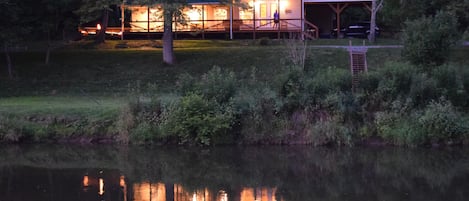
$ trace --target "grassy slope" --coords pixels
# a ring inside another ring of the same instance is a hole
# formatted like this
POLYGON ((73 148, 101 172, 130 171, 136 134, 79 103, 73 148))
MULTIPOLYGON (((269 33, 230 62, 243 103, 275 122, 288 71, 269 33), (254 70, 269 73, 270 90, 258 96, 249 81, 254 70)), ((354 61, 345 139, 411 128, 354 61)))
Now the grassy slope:
MULTIPOLYGON (((54 113, 58 114, 81 113, 88 115, 98 112, 115 111, 126 103, 125 97, 137 90, 145 90, 159 93, 172 92, 178 76, 182 73, 188 73, 194 75, 200 75, 206 72, 215 65, 235 71, 240 78, 248 77, 255 67, 257 71, 257 77, 261 80, 272 83, 279 71, 285 68, 287 61, 285 50, 285 46, 278 41, 269 41, 270 45, 260 46, 257 41, 175 41, 175 52, 178 64, 174 66, 164 66, 161 61, 160 41, 125 41, 124 43, 131 48, 117 50, 115 46, 124 42, 110 41, 98 47, 92 45, 88 42, 81 42, 73 43, 53 52, 51 58, 51 64, 43 65, 44 53, 40 51, 31 51, 12 54, 17 76, 17 81, 7 81, 4 77, 4 68, 0 69, 0 98, 0 113, 26 114, 31 113, 54 113)), ((333 66, 344 68, 349 68, 348 52, 341 49, 324 49, 310 48, 306 64, 308 70, 333 66)), ((369 69, 374 70, 389 60, 400 60, 400 49, 369 49, 368 58, 369 69)), ((347 45, 349 40, 320 40, 308 42, 309 45, 347 45)), ((468 50, 463 48, 456 53, 453 59, 460 62, 469 63, 463 54, 468 50)), ((393 44, 391 40, 381 40, 379 44, 393 44)), ((354 40, 353 44, 360 44, 362 40, 354 40)), ((4 57, 0 57, 0 63, 5 63, 4 57)))
MULTIPOLYGON (((14 53, 12 57, 20 81, 7 83, 3 82, 4 86, 0 91, 2 96, 23 95, 69 94, 81 96, 83 92, 98 95, 114 95, 118 93, 125 93, 137 87, 137 80, 145 86, 150 83, 160 91, 171 91, 179 74, 185 72, 195 75, 199 75, 204 73, 215 65, 232 70, 239 73, 249 73, 252 67, 257 68, 259 78, 267 81, 277 74, 285 65, 286 60, 283 45, 260 46, 244 42, 210 41, 194 41, 176 42, 175 51, 178 64, 172 67, 162 65, 161 58, 161 48, 149 48, 143 45, 155 46, 154 42, 145 44, 141 41, 131 42, 134 48, 128 49, 112 49, 117 42, 113 41, 97 49, 92 49, 85 44, 74 44, 59 51, 52 52, 51 64, 47 66, 43 64, 44 52, 36 52, 14 53)), ((342 49, 311 49, 306 63, 308 69, 332 66, 348 68, 348 54, 342 49)), ((386 60, 393 60, 399 57, 399 50, 370 50, 369 63, 370 67, 382 65, 386 60)), ((319 43, 315 41, 311 45, 319 43)), ((2 57, 0 63, 4 63, 2 57)))

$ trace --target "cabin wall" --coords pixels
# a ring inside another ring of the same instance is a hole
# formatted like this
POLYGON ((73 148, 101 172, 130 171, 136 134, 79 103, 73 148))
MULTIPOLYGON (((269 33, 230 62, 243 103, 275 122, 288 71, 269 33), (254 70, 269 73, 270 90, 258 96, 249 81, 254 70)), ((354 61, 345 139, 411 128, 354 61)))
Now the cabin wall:
MULTIPOLYGON (((273 16, 275 11, 278 10, 280 14, 280 28, 283 30, 301 30, 301 25, 302 1, 296 0, 243 0, 250 7, 246 9, 238 7, 233 7, 233 27, 234 31, 245 30, 243 31, 256 30, 274 30, 279 29, 274 27, 273 16)), ((215 4, 201 5, 197 4, 185 9, 184 12, 187 24, 175 23, 173 26, 175 31, 197 31, 201 30, 212 31, 225 31, 229 30, 230 16, 230 7, 226 5, 215 4)), ((132 32, 159 32, 163 31, 163 19, 161 9, 135 6, 127 7, 131 12, 131 16, 130 23, 132 32)))

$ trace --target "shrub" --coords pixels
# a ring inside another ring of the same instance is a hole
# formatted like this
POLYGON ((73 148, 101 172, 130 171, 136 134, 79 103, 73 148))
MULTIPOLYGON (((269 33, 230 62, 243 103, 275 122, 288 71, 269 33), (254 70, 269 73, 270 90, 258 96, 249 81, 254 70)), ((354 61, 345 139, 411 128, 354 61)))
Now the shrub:
POLYGON ((136 127, 131 130, 130 135, 130 139, 132 143, 141 144, 153 143, 155 137, 158 132, 154 126, 147 122, 142 122, 138 124, 137 123, 136 127))
POLYGON ((289 112, 304 105, 303 101, 306 94, 307 97, 304 85, 305 85, 305 77, 304 72, 296 69, 291 69, 293 70, 288 71, 284 76, 279 79, 281 81, 279 93, 280 97, 284 98, 285 102, 285 109, 289 112))
POLYGON ((405 145, 410 145, 412 146, 422 144, 425 142, 424 136, 423 136, 416 120, 418 113, 412 111, 413 106, 412 100, 406 99, 405 101, 397 100, 393 101, 389 110, 376 112, 374 121, 376 126, 377 134, 379 136, 386 140, 387 140, 394 144, 405 145))
POLYGON ((458 40, 457 19, 451 14, 444 12, 438 12, 435 16, 429 17, 422 17, 405 23, 405 27, 403 33, 403 40, 404 48, 402 53, 405 58, 412 63, 417 65, 429 67, 445 63, 448 57, 450 47, 458 40))
POLYGON ((308 132, 312 144, 317 146, 320 145, 336 144, 337 145, 347 145, 351 146, 353 143, 353 139, 352 134, 348 128, 343 125, 333 118, 328 120, 321 120, 314 123, 308 132))
POLYGON ((426 140, 418 124, 413 117, 408 114, 403 113, 389 112, 377 112, 375 115, 375 121, 378 135, 384 139, 389 141, 393 144, 414 146, 424 144, 426 140))
POLYGON ((418 73, 413 75, 409 93, 408 96, 413 101, 415 105, 419 105, 423 106, 425 105, 432 100, 436 99, 440 96, 441 96, 440 90, 438 89, 436 81, 431 77, 427 76, 429 75, 425 73, 418 73))
POLYGON ((467 126, 468 122, 465 121, 460 113, 456 111, 452 104, 448 101, 444 99, 440 99, 439 101, 432 101, 425 109, 422 115, 418 118, 418 122, 430 142, 435 143, 459 141, 468 133, 467 126))
POLYGON ((233 121, 233 115, 231 111, 226 108, 222 111, 220 107, 215 103, 209 101, 202 96, 197 94, 190 94, 183 97, 180 102, 169 115, 168 119, 164 122, 163 131, 175 136, 178 136, 181 144, 193 144, 208 145, 212 144, 213 139, 219 136, 226 135, 230 129, 233 121))
POLYGON ((233 100, 233 106, 235 113, 238 118, 238 128, 240 135, 240 139, 249 144, 265 142, 273 142, 278 139, 274 139, 279 132, 283 122, 281 118, 279 117, 283 102, 276 92, 266 87, 260 88, 253 88, 241 90, 237 93, 233 100))
POLYGON ((187 73, 183 73, 178 76, 176 84, 178 91, 182 96, 192 93, 200 93, 200 90, 198 85, 197 84, 197 79, 195 78, 191 75, 187 73))
POLYGON ((466 135, 469 131, 467 126, 469 122, 463 118, 461 114, 457 112, 449 101, 442 99, 438 101, 433 101, 428 104, 426 108, 422 111, 417 110, 413 111, 410 110, 408 104, 403 105, 398 103, 393 111, 381 112, 377 112, 375 121, 378 133, 378 135, 397 144, 412 145, 410 146, 439 143, 455 143, 460 142, 466 138, 466 135), (398 110, 399 105, 405 109, 398 110))
POLYGON ((225 103, 229 101, 229 99, 233 97, 236 92, 237 80, 234 73, 231 71, 228 72, 224 71, 218 66, 214 66, 212 69, 203 75, 202 75, 201 79, 197 79, 192 76, 188 74, 183 74, 179 76, 177 84, 179 91, 182 95, 195 94, 201 94, 207 99, 216 101, 218 103, 225 103))
POLYGON ((205 97, 210 100, 214 100, 219 103, 225 103, 229 101, 233 97, 236 92, 237 80, 233 71, 223 71, 219 66, 214 66, 211 70, 204 74, 200 82, 200 88, 205 97))
POLYGON ((378 96, 384 101, 392 101, 400 96, 405 97, 409 93, 412 82, 413 76, 416 72, 415 67, 411 65, 406 63, 390 62, 385 64, 383 68, 379 69, 377 73, 379 74, 380 80, 377 90, 378 96))
POLYGON ((436 81, 438 85, 439 90, 441 91, 441 95, 445 96, 450 102, 456 106, 468 106, 467 100, 469 99, 469 84, 468 79, 463 79, 469 75, 469 71, 464 68, 459 69, 453 65, 443 65, 436 68, 432 71, 432 76, 436 81))
POLYGON ((352 87, 352 76, 348 70, 335 67, 327 67, 329 68, 319 69, 314 72, 314 76, 312 80, 308 80, 307 87, 308 90, 312 90, 315 96, 323 97, 329 93, 335 93, 340 91, 343 92, 351 91, 352 87))

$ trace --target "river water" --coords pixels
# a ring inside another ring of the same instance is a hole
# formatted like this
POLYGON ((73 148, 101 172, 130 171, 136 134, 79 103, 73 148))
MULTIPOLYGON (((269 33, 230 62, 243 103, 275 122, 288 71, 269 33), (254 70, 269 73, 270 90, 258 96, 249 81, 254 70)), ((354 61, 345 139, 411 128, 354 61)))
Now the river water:
POLYGON ((196 148, 168 147, 144 147, 97 145, 91 146, 38 145, 3 145, 0 149, 0 201, 190 201, 407 201, 469 201, 469 149, 459 148, 430 149, 422 148, 343 148, 283 147, 277 146, 196 148))

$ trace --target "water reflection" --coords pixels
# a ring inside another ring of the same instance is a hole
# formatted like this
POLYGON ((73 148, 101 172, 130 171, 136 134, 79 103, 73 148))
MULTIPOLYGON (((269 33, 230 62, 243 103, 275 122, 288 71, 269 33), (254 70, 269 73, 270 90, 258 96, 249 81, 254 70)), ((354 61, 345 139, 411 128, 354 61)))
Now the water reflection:
POLYGON ((230 147, 205 149, 163 148, 151 149, 136 147, 87 147, 83 153, 83 147, 51 146, 38 146, 28 147, 8 146, 0 148, 0 200, 11 201, 59 200, 102 201, 287 201, 321 200, 341 201, 348 200, 373 201, 380 200, 395 201, 410 200, 415 201, 466 200, 469 195, 469 150, 460 148, 439 150, 431 149, 369 148, 343 148, 337 149, 302 147, 230 147))

